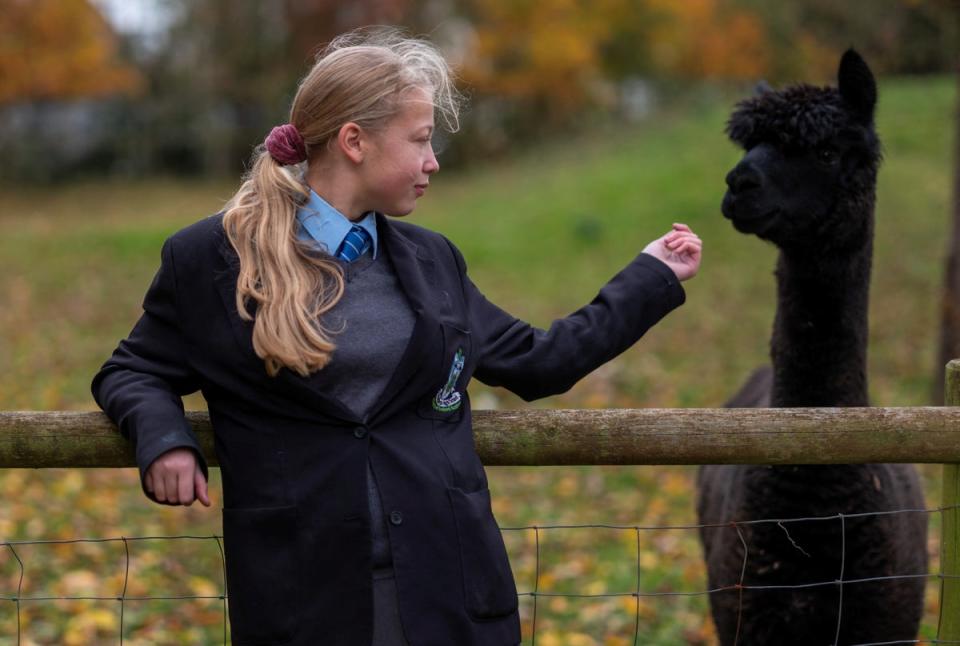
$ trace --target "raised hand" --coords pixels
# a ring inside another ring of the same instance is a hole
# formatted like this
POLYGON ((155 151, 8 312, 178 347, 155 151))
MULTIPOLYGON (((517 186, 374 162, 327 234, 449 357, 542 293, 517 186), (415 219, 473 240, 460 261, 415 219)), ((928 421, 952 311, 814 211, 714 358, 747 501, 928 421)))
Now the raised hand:
POLYGON ((674 223, 670 232, 647 245, 643 251, 657 258, 669 266, 674 271, 679 281, 685 281, 696 275, 699 269, 702 255, 702 241, 686 224, 674 223))

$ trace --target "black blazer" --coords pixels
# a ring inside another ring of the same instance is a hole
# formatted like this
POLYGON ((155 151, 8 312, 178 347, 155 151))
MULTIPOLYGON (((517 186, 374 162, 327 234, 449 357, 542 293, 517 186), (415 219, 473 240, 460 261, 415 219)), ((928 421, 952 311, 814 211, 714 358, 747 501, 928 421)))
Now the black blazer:
POLYGON ((366 487, 366 466, 369 458, 387 515, 401 615, 406 637, 413 646, 507 645, 520 642, 516 590, 501 534, 492 515, 485 472, 475 452, 466 387, 471 377, 508 389, 528 400, 566 391, 583 376, 629 347, 652 325, 684 301, 684 292, 671 270, 652 256, 641 254, 611 280, 590 304, 540 331, 489 303, 467 276, 462 255, 445 237, 423 228, 378 216, 377 225, 383 251, 390 257, 416 317, 411 339, 385 391, 365 419, 358 419, 328 393, 323 370, 305 379, 286 369, 271 379, 251 346, 251 324, 240 319, 235 308, 237 261, 217 214, 174 234, 162 247, 162 264, 144 300, 144 314, 93 380, 93 397, 134 445, 141 475, 158 455, 177 446, 200 449, 183 415, 181 395, 200 389, 207 400, 223 482, 223 521, 232 634, 234 644, 361 645, 371 641, 371 536, 366 487), (463 367, 443 396, 439 396, 460 350, 463 367))

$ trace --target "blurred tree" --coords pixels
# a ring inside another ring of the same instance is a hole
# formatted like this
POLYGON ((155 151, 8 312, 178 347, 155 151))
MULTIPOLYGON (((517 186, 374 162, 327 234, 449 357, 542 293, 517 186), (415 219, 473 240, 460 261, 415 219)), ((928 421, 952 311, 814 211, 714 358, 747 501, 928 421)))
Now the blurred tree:
POLYGON ((120 40, 94 6, 86 0, 0 0, 0 147, 5 153, 0 178, 49 181, 95 168, 102 169, 111 166, 115 156, 109 140, 112 135, 110 122, 103 118, 116 98, 135 96, 143 89, 143 78, 137 69, 124 61, 120 40))
POLYGON ((495 95, 528 102, 547 125, 605 99, 604 81, 618 81, 629 77, 755 79, 765 76, 780 77, 798 69, 808 76, 810 67, 827 69, 835 64, 837 56, 801 26, 803 13, 789 9, 760 9, 771 4, 748 0, 595 0, 542 0, 538 2, 507 0, 464 0, 463 11, 475 29, 474 46, 462 77, 482 95, 495 95))
POLYGON ((289 30, 291 51, 300 63, 308 62, 323 45, 339 34, 363 25, 410 25, 412 16, 417 9, 411 0, 368 0, 345 3, 337 0, 284 0, 284 17, 289 30))
POLYGON ((772 77, 779 80, 820 79, 824 82, 832 81, 838 54, 850 46, 855 47, 870 63, 872 68, 883 74, 891 74, 943 72, 950 70, 957 51, 957 24, 950 17, 956 13, 957 0, 871 0, 870 4, 839 2, 832 0, 805 0, 787 3, 772 3, 765 0, 737 0, 738 4, 748 7, 758 15, 769 31, 773 57, 772 77))
POLYGON ((96 9, 86 0, 0 0, 0 104, 7 103, 84 98, 134 92, 141 87, 141 78, 136 69, 119 61, 117 54, 118 44, 115 34, 96 9))
POLYGON ((149 66, 155 104, 149 107, 159 132, 165 133, 155 152, 159 165, 187 170, 198 169, 217 174, 235 173, 242 168, 255 146, 261 142, 271 127, 285 121, 299 77, 306 73, 316 53, 337 34, 370 23, 404 23, 410 4, 409 0, 358 0, 348 3, 331 0, 287 0, 270 4, 257 0, 168 0, 178 13, 168 36, 168 45, 149 66))
MULTIPOLYGON (((941 405, 944 401, 944 366, 949 360, 960 358, 960 95, 959 93, 955 110, 954 144, 953 195, 952 215, 947 246, 941 309, 941 316, 937 362, 934 371, 932 401, 933 405, 941 405)), ((953 4, 945 14, 952 20, 955 29, 960 27, 960 6, 953 4)), ((955 71, 958 87, 960 91, 960 55, 955 60, 955 71)))
POLYGON ((169 33, 169 44, 150 68, 157 102, 152 108, 157 133, 164 133, 155 147, 156 162, 168 168, 189 172, 193 169, 219 174, 235 173, 248 158, 254 145, 263 139, 266 124, 283 119, 284 99, 288 97, 295 82, 295 71, 289 64, 289 35, 282 5, 251 0, 172 0, 178 15, 169 33))
MULTIPOLYGON (((854 44, 880 73, 941 72, 951 68, 958 52, 957 0, 873 0, 870 4, 815 0, 773 3, 768 0, 369 0, 279 0, 156 0, 170 26, 142 43, 136 34, 118 38, 87 0, 0 0, 0 104, 20 101, 0 114, 0 146, 36 150, 37 143, 21 133, 49 130, 52 154, 29 156, 56 161, 67 122, 75 145, 63 172, 84 166, 137 174, 158 171, 235 174, 271 127, 284 120, 298 80, 322 46, 337 34, 365 24, 402 24, 415 34, 427 33, 457 65, 472 102, 461 133, 443 157, 446 167, 501 151, 535 138, 586 126, 599 113, 641 118, 656 101, 658 89, 671 89, 673 80, 726 79, 831 82, 839 52, 854 44), (67 105, 62 101, 119 94, 125 98, 67 105)), ((0 168, 0 176, 51 177, 32 161, 21 169, 0 168)))
POLYGON ((601 75, 601 44, 612 32, 611 12, 618 12, 627 1, 609 0, 545 0, 535 1, 499 0, 470 0, 463 7, 475 30, 471 51, 461 72, 463 79, 479 96, 496 96, 507 102, 526 106, 523 126, 537 130, 558 125, 596 99, 591 86, 601 75))
POLYGON ((944 275, 944 284, 941 305, 941 318, 938 350, 933 382, 932 403, 936 405, 942 405, 944 401, 944 366, 952 359, 960 358, 960 102, 956 111, 954 139, 954 174, 952 220, 947 241, 947 251, 944 275))
POLYGON ((584 115, 597 108, 608 112, 624 100, 640 78, 757 78, 769 69, 771 56, 763 22, 755 12, 724 0, 690 0, 680 3, 669 0, 461 0, 460 10, 473 27, 471 43, 461 74, 473 93, 475 121, 466 136, 472 151, 490 151, 552 131, 568 130, 585 122, 584 115))
POLYGON ((649 9, 662 17, 649 35, 654 65, 661 75, 695 78, 756 79, 769 73, 771 66, 771 50, 766 27, 761 18, 750 8, 719 0, 690 0, 680 3, 667 0, 645 0, 649 9))

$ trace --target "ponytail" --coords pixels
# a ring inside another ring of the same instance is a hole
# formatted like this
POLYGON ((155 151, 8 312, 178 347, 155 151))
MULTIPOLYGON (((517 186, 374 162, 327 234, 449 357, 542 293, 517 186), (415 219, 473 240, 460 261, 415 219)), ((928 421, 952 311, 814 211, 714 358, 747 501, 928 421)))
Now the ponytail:
POLYGON ((274 377, 283 366, 304 376, 321 369, 328 363, 335 346, 328 331, 320 323, 322 315, 333 307, 342 295, 344 286, 342 271, 333 260, 311 251, 297 240, 296 210, 307 198, 309 189, 261 147, 255 154, 255 161, 240 189, 228 205, 222 222, 229 240, 239 257, 240 267, 236 292, 236 306, 241 319, 254 321, 252 341, 256 354, 264 360, 267 373, 274 377), (255 316, 248 310, 251 303, 256 308, 255 316))

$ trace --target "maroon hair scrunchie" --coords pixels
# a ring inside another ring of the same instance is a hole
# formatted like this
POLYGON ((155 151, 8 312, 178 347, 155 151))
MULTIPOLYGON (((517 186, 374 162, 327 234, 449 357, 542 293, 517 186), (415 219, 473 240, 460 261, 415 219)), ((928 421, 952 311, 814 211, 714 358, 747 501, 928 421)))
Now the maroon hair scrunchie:
POLYGON ((305 143, 297 128, 292 124, 288 123, 273 128, 265 140, 266 149, 274 160, 283 165, 293 165, 305 161, 307 157, 305 143))

